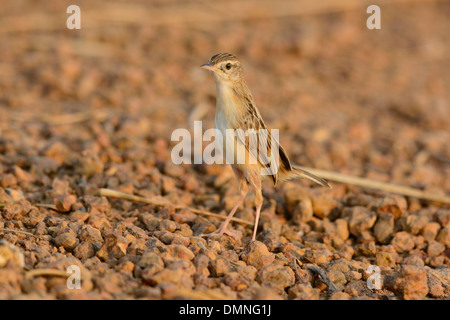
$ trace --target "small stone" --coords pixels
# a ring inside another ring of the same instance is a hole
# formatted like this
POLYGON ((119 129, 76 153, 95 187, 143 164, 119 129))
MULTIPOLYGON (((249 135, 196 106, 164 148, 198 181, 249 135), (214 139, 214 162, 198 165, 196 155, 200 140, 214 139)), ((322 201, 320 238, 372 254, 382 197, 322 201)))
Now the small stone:
POLYGON ((345 262, 347 261, 341 259, 341 260, 334 261, 329 264, 328 266, 328 270, 335 270, 339 271, 343 273, 348 272, 350 269, 348 265, 349 264, 345 262))
POLYGON ((56 209, 60 212, 69 212, 71 209, 72 204, 76 203, 77 199, 76 196, 72 195, 62 195, 57 198, 55 202, 56 206, 56 209))
POLYGON ((429 291, 429 295, 434 298, 441 298, 445 296, 445 290, 441 282, 431 269, 426 269, 427 277, 427 283, 429 291))
POLYGON ((172 270, 170 269, 164 269, 150 276, 143 275, 143 280, 147 283, 153 286, 164 283, 169 283, 174 284, 180 287, 193 287, 193 281, 191 277, 186 277, 185 272, 181 269, 172 270))
POLYGON ((63 247, 67 250, 72 250, 76 247, 78 243, 78 239, 71 233, 61 233, 63 234, 58 235, 54 240, 55 245, 59 247, 61 246, 63 247))
POLYGON ((402 253, 406 253, 410 251, 414 248, 415 245, 414 240, 414 236, 404 231, 401 231, 396 233, 391 243, 397 252, 402 253))
POLYGON ((322 264, 327 263, 330 261, 331 255, 330 251, 327 249, 319 249, 313 250, 315 249, 306 249, 305 254, 302 258, 306 261, 311 263, 322 264))
POLYGON ((314 288, 308 283, 309 284, 297 284, 292 287, 291 286, 288 290, 288 298, 291 300, 319 300, 320 293, 320 289, 314 288))
POLYGON ((346 293, 351 296, 353 296, 355 297, 363 295, 366 290, 366 288, 362 281, 358 280, 354 280, 356 281, 350 281, 350 282, 346 284, 344 291, 346 293))
POLYGON ((338 290, 342 290, 347 282, 346 278, 344 273, 338 270, 328 270, 327 273, 329 280, 336 286, 338 290))
POLYGON ((89 177, 95 175, 93 174, 102 173, 104 168, 104 163, 103 163, 98 155, 94 153, 87 150, 85 150, 79 160, 79 166, 77 166, 78 169, 80 173, 89 177))
POLYGON ((374 212, 364 207, 356 207, 348 208, 344 209, 344 215, 350 215, 349 226, 349 230, 351 234, 355 236, 359 236, 362 232, 370 229, 375 223, 377 217, 374 212))
POLYGON ((370 242, 363 243, 359 248, 358 252, 363 255, 366 256, 375 256, 376 252, 376 246, 374 241, 370 241, 370 242))
POLYGON ((270 287, 274 287, 280 290, 283 290, 288 287, 293 285, 295 282, 295 277, 294 273, 291 268, 287 267, 282 267, 277 263, 272 263, 262 268, 258 274, 257 280, 262 284, 270 287))
POLYGON ((274 254, 270 253, 267 248, 265 244, 259 241, 255 241, 253 242, 249 242, 245 248, 241 256, 243 261, 244 261, 249 265, 256 267, 258 270, 272 263, 275 258, 274 254))
POLYGON ((429 221, 429 220, 428 216, 424 215, 412 215, 410 214, 402 219, 402 229, 405 231, 410 233, 414 235, 417 235, 429 221))
POLYGON ((151 214, 146 213, 144 214, 140 214, 138 217, 139 220, 145 225, 147 230, 151 232, 158 230, 161 220, 163 220, 155 217, 151 214))
POLYGON ((226 259, 219 257, 218 258, 209 262, 209 268, 211 276, 216 277, 220 277, 225 275, 230 272, 231 272, 231 268, 230 264, 226 259))
POLYGON ((87 212, 83 211, 74 211, 69 214, 69 219, 72 221, 80 221, 84 222, 88 220, 90 216, 91 215, 87 212))
POLYGON ((429 289, 428 290, 427 274, 424 268, 414 266, 410 265, 403 265, 400 273, 386 277, 385 282, 386 286, 394 291, 398 295, 402 298, 406 300, 417 300, 425 298, 428 293, 429 289))
POLYGON ((349 236, 349 230, 347 220, 343 219, 337 219, 335 220, 336 228, 336 232, 340 239, 341 238, 343 240, 347 240, 349 236))
POLYGON ((428 244, 427 252, 430 257, 434 257, 438 256, 444 252, 445 248, 446 247, 442 244, 436 241, 433 241, 428 244))
POLYGON ((313 216, 313 208, 311 199, 305 196, 302 200, 298 202, 293 211, 292 217, 294 222, 298 224, 308 222, 313 216))
POLYGON ((177 244, 171 244, 167 246, 166 245, 167 251, 171 253, 174 258, 177 259, 192 260, 195 256, 193 252, 185 246, 177 244))
POLYGON ((169 177, 164 176, 163 178, 162 176, 162 181, 161 186, 162 184, 162 190, 164 194, 167 194, 171 192, 176 190, 175 184, 175 180, 169 177))
POLYGON ((377 222, 375 223, 374 230, 374 235, 377 241, 383 244, 386 244, 390 242, 392 238, 394 230, 394 215, 390 213, 384 213, 379 215, 377 222))
POLYGON ((94 256, 95 255, 95 251, 94 246, 92 243, 88 242, 82 242, 74 248, 74 256, 82 261, 86 260, 94 256))
POLYGON ((24 194, 23 194, 22 190, 16 190, 8 188, 5 188, 4 191, 13 199, 11 200, 17 201, 21 201, 25 200, 24 194))
POLYGON ((436 216, 439 222, 443 227, 447 227, 450 226, 450 210, 446 210, 442 209, 436 213, 436 216))
POLYGON ((233 272, 226 274, 224 281, 232 290, 240 292, 248 287, 248 280, 247 280, 238 273, 236 272, 233 272))
POLYGON ((401 261, 402 266, 403 265, 413 265, 418 267, 422 267, 426 264, 424 262, 419 256, 415 255, 411 255, 406 257, 401 261))
POLYGON ((34 176, 29 173, 18 166, 16 164, 13 168, 14 174, 18 181, 23 182, 32 182, 36 180, 34 176))
POLYGON ((361 280, 362 276, 362 274, 356 271, 351 270, 344 273, 347 282, 349 282, 357 280, 361 280))
POLYGON ((450 245, 450 226, 449 226, 442 228, 439 232, 435 240, 442 244, 448 246, 450 245))
POLYGON ((441 227, 439 223, 435 222, 431 222, 426 224, 425 225, 422 229, 421 233, 425 240, 425 241, 429 242, 434 241, 441 227))
POLYGON ((300 186, 296 186, 287 190, 286 191, 284 197, 286 204, 287 210, 292 213, 299 202, 304 200, 309 197, 308 196, 309 191, 305 188, 300 186))
POLYGON ((332 294, 329 299, 332 300, 350 300, 351 298, 351 297, 348 293, 342 292, 337 292, 333 294, 332 294))
POLYGON ((98 242, 103 243, 104 241, 101 232, 97 229, 89 225, 84 225, 78 232, 78 237, 80 241, 93 242, 98 242))
POLYGON ((164 264, 163 260, 160 257, 158 253, 152 252, 147 252, 142 255, 140 259, 137 263, 138 266, 144 269, 149 267, 156 266, 162 270, 164 268, 164 264))
POLYGON ((104 261, 110 260, 110 259, 114 258, 118 259, 124 256, 126 252, 129 242, 127 239, 120 235, 116 232, 111 232, 105 236, 105 241, 103 245, 97 253, 97 257, 104 261))
POLYGON ((396 220, 405 215, 407 208, 407 202, 405 198, 401 196, 395 195, 391 196, 387 196, 380 200, 376 205, 378 214, 388 213, 393 214, 394 218, 394 220, 396 220))
POLYGON ((346 260, 350 260, 353 256, 355 251, 352 246, 351 246, 347 244, 342 244, 337 247, 338 253, 340 257, 346 260))
POLYGON ((320 218, 324 218, 328 216, 332 210, 338 206, 338 201, 334 199, 333 191, 325 188, 315 188, 310 192, 310 196, 312 203, 313 211, 314 215, 320 218))
POLYGON ((11 261, 21 268, 24 266, 24 256, 20 250, 19 248, 5 240, 0 240, 0 268, 2 268, 10 261, 11 261))
POLYGON ((376 255, 376 265, 380 266, 381 267, 388 267, 392 268, 395 267, 395 259, 393 255, 393 254, 386 252, 378 252, 376 255))
POLYGON ((173 233, 177 229, 177 225, 174 221, 166 219, 162 219, 159 223, 158 228, 158 230, 163 231, 167 231, 173 233))
POLYGON ((431 257, 431 259, 429 259, 429 263, 428 261, 429 266, 436 268, 442 267, 444 263, 445 259, 446 258, 443 255, 439 256, 431 257))
POLYGON ((0 175, 0 186, 3 188, 13 187, 17 185, 17 180, 15 176, 13 174, 9 173, 5 173, 2 175, 0 175))

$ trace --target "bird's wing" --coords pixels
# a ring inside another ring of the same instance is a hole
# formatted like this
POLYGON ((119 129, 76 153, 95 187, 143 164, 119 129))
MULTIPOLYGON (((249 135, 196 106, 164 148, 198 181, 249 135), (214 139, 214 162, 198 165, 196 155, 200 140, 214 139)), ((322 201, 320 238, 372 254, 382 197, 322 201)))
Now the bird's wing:
POLYGON ((271 176, 273 181, 276 185, 278 172, 281 163, 286 169, 291 170, 291 165, 286 153, 279 143, 277 139, 273 137, 270 130, 268 130, 261 116, 253 103, 252 99, 246 98, 246 108, 245 113, 241 116, 237 122, 236 135, 239 141, 244 144, 246 149, 257 161, 263 170, 262 174, 271 176))

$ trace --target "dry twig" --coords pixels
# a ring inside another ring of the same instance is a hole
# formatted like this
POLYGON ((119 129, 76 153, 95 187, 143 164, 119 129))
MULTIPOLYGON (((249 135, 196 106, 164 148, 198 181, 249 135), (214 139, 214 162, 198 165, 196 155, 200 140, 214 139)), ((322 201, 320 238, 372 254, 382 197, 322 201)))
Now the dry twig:
POLYGON ((10 232, 14 233, 21 234, 33 237, 40 239, 44 239, 41 236, 35 235, 31 233, 25 231, 12 229, 8 228, 0 228, 0 232, 10 232))
POLYGON ((111 112, 105 109, 101 109, 103 110, 86 111, 64 114, 55 115, 53 114, 36 114, 34 113, 29 115, 21 113, 15 113, 11 114, 13 120, 23 122, 35 121, 39 121, 54 125, 66 125, 83 122, 91 120, 101 121, 107 118, 111 113, 111 112))
POLYGON ((44 268, 42 269, 35 269, 28 271, 25 275, 26 278, 30 278, 40 276, 55 276, 66 277, 66 278, 72 275, 71 273, 68 273, 64 271, 53 269, 44 268))
MULTIPOLYGON (((184 206, 180 205, 176 205, 166 201, 162 201, 158 199, 154 199, 143 197, 133 195, 124 193, 111 189, 101 188, 99 191, 100 196, 116 198, 132 201, 139 202, 161 206, 168 206, 168 205, 172 206, 176 209, 187 209, 197 214, 214 217, 225 220, 226 216, 206 211, 184 206)), ((237 222, 243 224, 249 225, 253 226, 253 223, 242 219, 236 218, 232 218, 231 221, 237 222)))
POLYGON ((429 193, 419 189, 388 183, 375 180, 348 175, 336 172, 316 169, 305 167, 300 167, 303 169, 308 171, 317 176, 327 180, 345 184, 353 185, 359 187, 393 193, 405 196, 415 197, 416 198, 448 204, 450 204, 450 196, 429 193))

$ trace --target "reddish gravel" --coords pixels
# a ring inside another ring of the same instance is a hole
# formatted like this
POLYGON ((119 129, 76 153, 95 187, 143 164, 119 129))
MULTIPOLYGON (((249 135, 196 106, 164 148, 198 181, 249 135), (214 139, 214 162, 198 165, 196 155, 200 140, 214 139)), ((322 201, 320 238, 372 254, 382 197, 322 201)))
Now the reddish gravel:
MULTIPOLYGON (((344 299, 450 299, 450 206, 333 183, 333 190, 316 187, 306 181, 290 181, 273 188, 269 180, 263 185, 264 201, 256 242, 250 242, 252 227, 233 222, 232 228, 243 234, 241 240, 223 236, 204 239, 198 235, 215 231, 223 220, 175 207, 189 207, 225 215, 237 199, 237 184, 229 167, 218 165, 176 165, 171 162, 172 132, 179 127, 193 131, 193 120, 203 120, 203 131, 213 126, 216 89, 208 73, 197 67, 219 52, 233 52, 242 59, 249 87, 268 126, 280 129, 281 142, 294 163, 410 186, 441 194, 450 194, 450 59, 450 3, 440 1, 391 4, 382 7, 382 30, 367 30, 365 7, 315 11, 315 6, 289 0, 293 15, 279 13, 283 10, 264 0, 244 18, 233 1, 227 11, 210 8, 212 20, 205 20, 200 2, 169 1, 117 3, 78 1, 83 14, 82 30, 65 30, 66 4, 2 1, 0 7, 0 299, 344 299), (173 203, 161 206, 99 196, 100 187, 173 203), (69 289, 64 272, 70 265, 80 268, 81 288, 69 289), (378 271, 380 288, 372 287, 376 275, 369 270, 378 271)), ((249 195, 235 217, 250 221, 254 219, 254 195, 249 195)))

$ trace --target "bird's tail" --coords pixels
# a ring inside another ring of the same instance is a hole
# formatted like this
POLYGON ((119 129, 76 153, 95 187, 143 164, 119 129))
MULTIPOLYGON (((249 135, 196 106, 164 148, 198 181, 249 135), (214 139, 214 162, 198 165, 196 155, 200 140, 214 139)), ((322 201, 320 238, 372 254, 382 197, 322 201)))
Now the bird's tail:
POLYGON ((322 186, 332 189, 332 188, 326 180, 318 177, 294 165, 292 165, 292 170, 285 172, 281 172, 283 173, 280 180, 287 180, 298 177, 308 179, 322 186))

